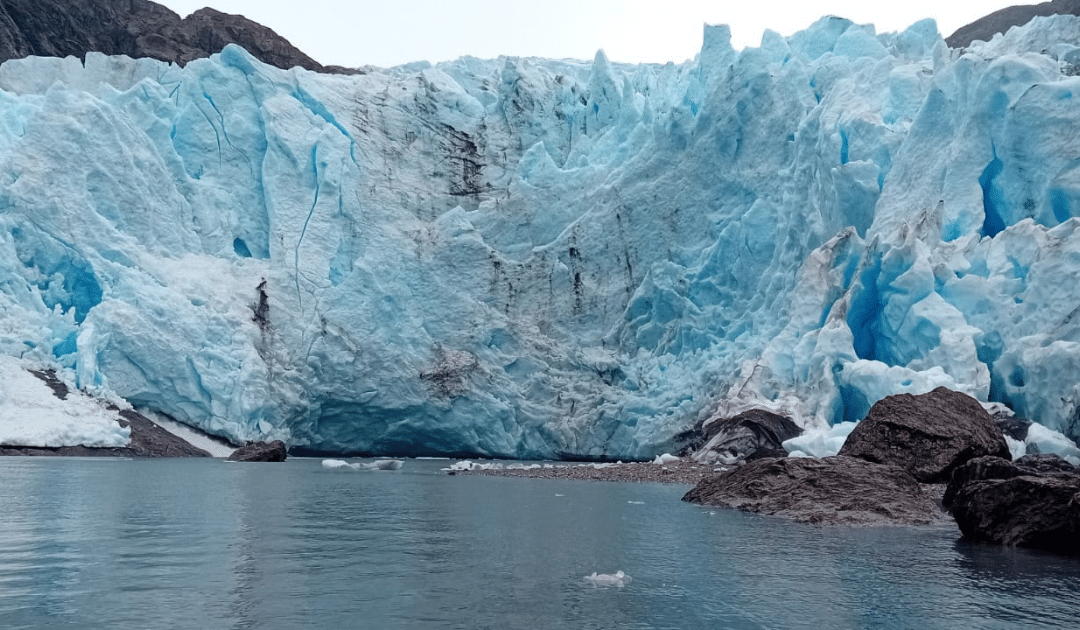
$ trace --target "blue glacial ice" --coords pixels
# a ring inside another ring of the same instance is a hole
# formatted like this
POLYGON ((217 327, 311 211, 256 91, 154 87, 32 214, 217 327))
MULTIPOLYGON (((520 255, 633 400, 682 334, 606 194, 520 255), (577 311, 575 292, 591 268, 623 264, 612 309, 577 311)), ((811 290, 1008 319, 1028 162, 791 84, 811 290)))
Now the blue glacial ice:
POLYGON ((760 47, 734 51, 726 27, 707 27, 699 58, 682 65, 641 65, 512 58, 415 64, 349 77, 267 67, 236 46, 185 67, 89 53, 86 60, 30 58, 0 65, 0 323, 0 353, 57 369, 82 390, 175 418, 232 440, 279 439, 323 453, 649 459, 680 447, 676 436, 704 420, 758 406, 785 413, 810 430, 859 419, 883 396, 946 386, 994 402, 1074 438, 1080 434, 1080 188, 1080 47, 1080 18, 1055 15, 961 51, 946 48, 932 21, 889 35, 833 17, 789 38, 766 32, 760 47))

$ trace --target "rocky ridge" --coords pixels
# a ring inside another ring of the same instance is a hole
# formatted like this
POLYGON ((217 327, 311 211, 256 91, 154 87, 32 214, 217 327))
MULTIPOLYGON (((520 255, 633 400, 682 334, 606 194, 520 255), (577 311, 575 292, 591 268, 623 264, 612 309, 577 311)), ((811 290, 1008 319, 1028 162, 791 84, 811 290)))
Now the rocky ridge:
POLYGON ((1007 32, 1011 27, 1024 25, 1035 17, 1062 14, 1080 15, 1080 0, 1055 0, 1035 5, 1020 5, 1008 7, 992 13, 962 27, 944 40, 952 48, 963 48, 968 46, 974 41, 989 41, 997 34, 1007 32))
POLYGON ((229 43, 237 44, 265 63, 286 69, 296 66, 317 72, 354 73, 359 71, 335 66, 322 66, 272 30, 242 16, 227 14, 206 7, 183 19, 166 7, 148 0, 6 0, 0 3, 0 61, 31 56, 63 57, 70 56, 85 58, 86 52, 95 51, 110 55, 126 55, 134 58, 147 57, 183 65, 219 52, 229 43))

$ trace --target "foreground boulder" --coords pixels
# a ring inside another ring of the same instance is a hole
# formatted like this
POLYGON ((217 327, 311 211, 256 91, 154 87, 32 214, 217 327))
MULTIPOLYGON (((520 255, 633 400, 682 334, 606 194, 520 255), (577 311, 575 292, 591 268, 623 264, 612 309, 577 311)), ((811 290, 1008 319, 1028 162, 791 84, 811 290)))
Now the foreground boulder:
POLYGON ((911 525, 928 524, 945 518, 935 501, 908 472, 897 466, 880 464, 849 457, 830 457, 824 459, 790 458, 761 459, 702 481, 683 497, 683 501, 784 517, 801 522, 837 525, 911 525))
POLYGON ((693 458, 700 462, 713 462, 718 461, 727 465, 769 457, 785 457, 787 454, 782 445, 784 441, 801 435, 803 430, 790 419, 767 411, 755 409, 740 414, 732 418, 719 419, 707 424, 701 430, 706 443, 693 458))
POLYGON ((1001 431, 979 402, 970 396, 943 388, 939 388, 927 394, 919 395, 902 394, 887 397, 874 405, 866 418, 858 424, 838 454, 878 463, 898 465, 909 472, 921 483, 947 483, 957 467, 974 458, 985 456, 995 456, 1010 460, 1010 452, 1001 431))
POLYGON ((281 440, 276 440, 272 442, 250 442, 244 446, 236 450, 228 459, 229 461, 252 462, 282 462, 286 460, 287 454, 287 450, 285 445, 281 440))
POLYGON ((970 540, 995 543, 1002 545, 1039 548, 1060 553, 1080 554, 1080 471, 1056 455, 1027 456, 1014 463, 1000 458, 986 457, 973 460, 955 470, 943 501, 952 508, 954 518, 963 535, 970 540))

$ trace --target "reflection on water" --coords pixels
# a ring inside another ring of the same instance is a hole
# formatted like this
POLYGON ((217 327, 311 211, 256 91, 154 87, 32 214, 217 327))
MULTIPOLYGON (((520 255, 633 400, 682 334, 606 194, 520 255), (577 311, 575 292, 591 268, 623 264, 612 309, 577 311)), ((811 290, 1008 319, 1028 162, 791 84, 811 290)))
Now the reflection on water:
POLYGON ((951 526, 928 530, 824 528, 680 503, 685 486, 611 484, 441 475, 438 462, 410 461, 401 472, 325 471, 318 460, 291 460, 284 464, 234 464, 206 460, 144 461, 0 458, 0 628, 511 628, 954 628, 1071 627, 1079 614, 1080 560, 964 543, 951 526), (595 587, 582 578, 619 569, 634 577, 625 587, 595 587))

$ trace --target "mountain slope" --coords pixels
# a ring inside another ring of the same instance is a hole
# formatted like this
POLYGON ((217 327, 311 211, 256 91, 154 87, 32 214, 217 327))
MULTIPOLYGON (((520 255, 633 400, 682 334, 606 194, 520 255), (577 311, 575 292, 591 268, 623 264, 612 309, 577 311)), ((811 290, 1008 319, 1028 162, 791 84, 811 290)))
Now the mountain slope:
POLYGON ((1021 5, 1009 7, 992 13, 960 28, 945 40, 951 48, 962 48, 968 46, 974 41, 989 41, 994 35, 1006 32, 1009 28, 1026 24, 1035 17, 1061 14, 1080 15, 1080 0, 1054 0, 1035 5, 1021 5))
POLYGON ((111 55, 127 55, 135 58, 146 57, 182 64, 217 53, 230 42, 240 45, 262 61, 285 69, 296 66, 315 71, 345 71, 345 69, 323 67, 271 30, 243 17, 221 13, 212 9, 202 9, 184 19, 162 5, 146 0, 4 0, 0 5, 0 61, 32 55, 61 57, 70 56, 84 58, 86 53, 93 51, 111 55))

